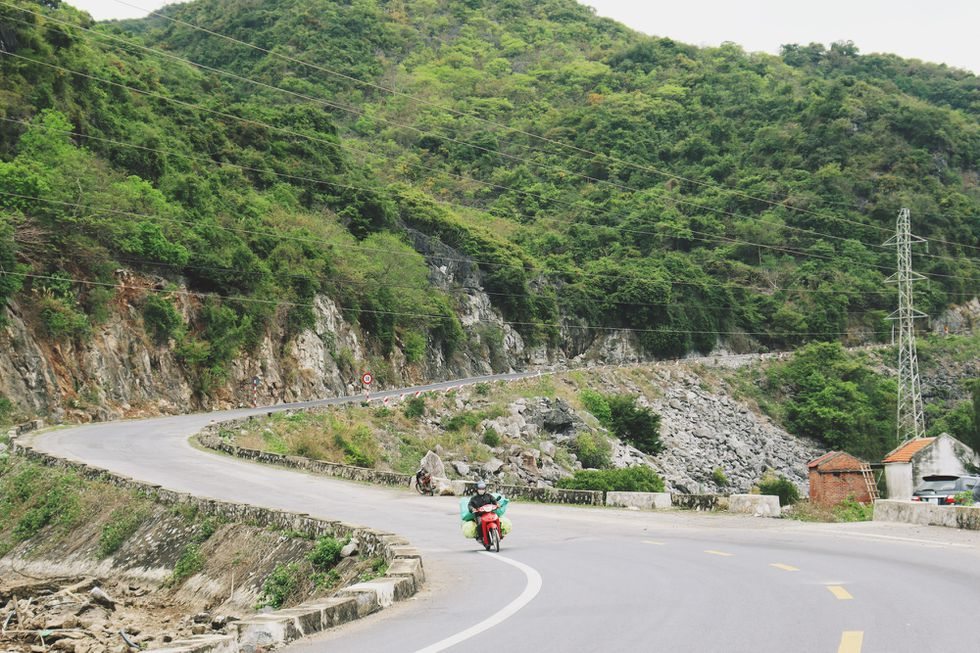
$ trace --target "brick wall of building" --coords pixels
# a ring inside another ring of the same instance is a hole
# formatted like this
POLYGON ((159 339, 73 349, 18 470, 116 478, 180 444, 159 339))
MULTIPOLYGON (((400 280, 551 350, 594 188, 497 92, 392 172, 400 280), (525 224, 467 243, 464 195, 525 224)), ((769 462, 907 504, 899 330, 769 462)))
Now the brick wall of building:
POLYGON ((827 505, 836 505, 852 494, 858 502, 867 502, 871 500, 864 477, 860 472, 850 471, 827 473, 820 473, 815 470, 810 470, 810 498, 812 502, 827 505))

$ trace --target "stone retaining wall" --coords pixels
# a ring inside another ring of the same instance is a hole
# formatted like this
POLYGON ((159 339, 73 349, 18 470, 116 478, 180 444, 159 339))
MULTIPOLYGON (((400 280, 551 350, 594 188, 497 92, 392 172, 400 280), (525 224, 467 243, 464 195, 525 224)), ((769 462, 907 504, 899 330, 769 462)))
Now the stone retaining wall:
POLYGON ((671 496, 672 505, 675 507, 701 511, 724 509, 728 508, 727 501, 727 496, 723 495, 709 494, 684 494, 672 493, 671 496))
MULTIPOLYGON (((256 462, 277 465, 348 480, 367 482, 390 486, 408 486, 413 476, 394 472, 388 472, 295 456, 290 456, 236 446, 223 440, 219 434, 221 430, 236 428, 255 418, 244 418, 226 422, 214 423, 204 428, 196 437, 202 446, 240 458, 256 462)), ((602 491, 579 490, 567 490, 545 487, 494 484, 491 489, 502 493, 509 498, 543 502, 579 505, 605 505, 605 495, 602 491)), ((475 482, 466 481, 454 484, 454 488, 461 493, 475 493, 475 482)))
POLYGON ((15 435, 41 427, 34 423, 28 428, 18 431, 10 441, 15 454, 48 466, 72 471, 83 477, 135 491, 163 505, 191 507, 201 514, 263 527, 302 533, 314 538, 330 536, 340 539, 355 538, 360 552, 370 557, 382 557, 388 565, 388 571, 381 578, 344 588, 334 598, 245 619, 235 624, 237 634, 219 642, 212 635, 207 642, 193 638, 167 649, 170 653, 186 653, 205 650, 249 653, 283 645, 298 638, 366 615, 413 595, 420 589, 425 577, 420 552, 409 545, 407 540, 394 534, 337 521, 319 519, 308 514, 285 511, 200 497, 168 489, 75 461, 63 459, 38 450, 23 442, 15 435))
MULTIPOLYGON (((604 491, 580 490, 571 490, 546 487, 522 486, 490 483, 488 487, 492 491, 501 493, 510 499, 519 499, 549 503, 580 505, 605 505, 605 495, 604 491)), ((476 494, 476 482, 468 481, 463 484, 463 494, 476 494)))
POLYGON ((874 521, 886 521, 939 526, 971 530, 980 530, 980 506, 969 507, 965 506, 941 506, 933 504, 918 502, 880 499, 875 501, 874 510, 874 521))

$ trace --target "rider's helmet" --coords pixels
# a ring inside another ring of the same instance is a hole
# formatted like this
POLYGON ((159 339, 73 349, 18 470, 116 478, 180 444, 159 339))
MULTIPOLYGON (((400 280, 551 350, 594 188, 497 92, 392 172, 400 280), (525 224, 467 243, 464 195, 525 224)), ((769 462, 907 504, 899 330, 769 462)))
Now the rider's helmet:
POLYGON ((476 486, 477 492, 481 494, 485 492, 487 487, 485 481, 481 480, 477 482, 476 486))

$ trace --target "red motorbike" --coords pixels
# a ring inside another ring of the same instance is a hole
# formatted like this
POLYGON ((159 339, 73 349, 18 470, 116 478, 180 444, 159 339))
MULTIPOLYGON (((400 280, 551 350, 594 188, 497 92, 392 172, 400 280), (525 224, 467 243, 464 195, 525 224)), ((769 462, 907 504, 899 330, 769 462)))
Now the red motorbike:
POLYGON ((501 529, 500 517, 495 512, 498 507, 496 504, 486 504, 476 510, 475 517, 477 525, 477 535, 476 539, 481 542, 487 551, 494 549, 496 553, 500 551, 501 529))

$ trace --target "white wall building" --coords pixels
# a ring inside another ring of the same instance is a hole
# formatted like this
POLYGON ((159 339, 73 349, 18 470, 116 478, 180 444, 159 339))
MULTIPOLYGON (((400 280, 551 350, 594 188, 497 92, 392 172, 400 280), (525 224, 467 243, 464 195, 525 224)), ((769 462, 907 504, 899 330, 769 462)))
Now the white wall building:
POLYGON ((950 475, 966 475, 980 467, 980 454, 947 433, 944 433, 934 438, 920 438, 912 440, 892 451, 883 459, 888 499, 910 500, 914 489, 922 483, 923 477, 937 474, 950 475))

